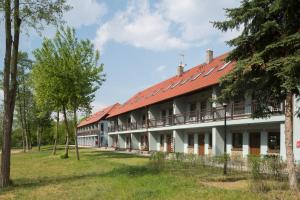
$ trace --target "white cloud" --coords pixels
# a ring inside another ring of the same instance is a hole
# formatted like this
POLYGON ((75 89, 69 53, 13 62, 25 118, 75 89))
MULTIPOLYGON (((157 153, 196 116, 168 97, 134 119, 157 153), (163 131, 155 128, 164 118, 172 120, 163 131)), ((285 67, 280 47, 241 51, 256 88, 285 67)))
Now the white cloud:
POLYGON ((95 0, 69 0, 67 3, 73 7, 70 11, 65 14, 64 19, 67 21, 68 25, 78 28, 82 26, 86 26, 96 24, 98 24, 103 16, 107 13, 107 7, 104 3, 100 3, 95 0))
POLYGON ((169 29, 171 25, 169 21, 165 20, 161 14, 157 12, 151 12, 147 1, 137 1, 129 5, 125 11, 116 13, 114 17, 109 21, 103 24, 97 31, 97 35, 94 41, 96 46, 100 49, 102 49, 104 44, 109 41, 113 41, 117 42, 131 45, 137 47, 154 50, 158 50, 156 51, 171 49, 186 48, 187 44, 179 38, 171 35, 169 29))
POLYGON ((161 65, 159 66, 154 70, 157 72, 161 72, 165 70, 166 68, 166 66, 165 65, 161 65))
POLYGON ((106 104, 98 101, 95 101, 91 104, 92 108, 92 113, 98 112, 99 111, 109 106, 109 105, 106 104))
MULTIPOLYGON (((136 47, 159 51, 173 49, 183 49, 195 46, 203 46, 208 44, 213 41, 219 41, 221 37, 225 38, 221 32, 214 28, 210 22, 217 20, 224 20, 225 13, 223 8, 234 7, 238 6, 238 1, 234 0, 221 0, 213 2, 205 0, 166 0, 158 1, 152 8, 149 4, 150 1, 132 0, 127 6, 126 10, 117 13, 108 21, 98 28, 96 37, 94 41, 96 46, 101 49, 106 43, 111 41, 131 45, 136 47)), ((225 34, 228 36, 235 34, 225 34)))

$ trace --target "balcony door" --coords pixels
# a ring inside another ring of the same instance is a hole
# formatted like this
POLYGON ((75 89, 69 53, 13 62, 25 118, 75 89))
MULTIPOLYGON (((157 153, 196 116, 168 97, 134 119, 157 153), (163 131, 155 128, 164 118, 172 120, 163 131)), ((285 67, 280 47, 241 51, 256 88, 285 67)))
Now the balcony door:
POLYGON ((172 152, 172 138, 170 134, 169 133, 166 137, 167 148, 167 152, 172 152))
POLYGON ((126 147, 127 149, 131 149, 131 139, 130 135, 128 136, 126 136, 126 147))
POLYGON ((204 155, 204 151, 205 147, 204 149, 205 144, 204 139, 205 141, 205 135, 203 134, 199 134, 198 137, 198 154, 200 155, 204 155))
POLYGON ((250 142, 249 140, 250 155, 260 155, 260 133, 258 132, 254 132, 256 133, 250 133, 249 136, 250 142))

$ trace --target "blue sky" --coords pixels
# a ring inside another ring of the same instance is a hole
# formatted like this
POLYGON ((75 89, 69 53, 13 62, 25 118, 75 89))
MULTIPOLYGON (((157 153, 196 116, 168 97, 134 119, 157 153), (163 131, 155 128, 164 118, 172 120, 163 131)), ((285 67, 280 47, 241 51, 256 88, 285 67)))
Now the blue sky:
MULTIPOLYGON (((206 49, 214 49, 214 55, 219 55, 231 49, 223 42, 237 36, 238 31, 223 33, 213 28, 210 21, 226 19, 224 14, 223 8, 237 7, 240 1, 235 0, 217 0, 215 1, 207 0, 134 0, 128 1, 122 0, 69 0, 69 4, 74 8, 63 17, 67 24, 75 28, 79 38, 90 39, 101 54, 101 62, 104 63, 104 71, 107 76, 107 80, 96 94, 96 98, 93 104, 93 112, 117 102, 123 103, 138 91, 143 89, 174 75, 180 60, 179 54, 183 53, 185 56, 186 70, 196 65, 204 62, 206 49)), ((41 37, 32 30, 29 30, 27 35, 23 32, 20 44, 22 51, 30 52, 41 45, 42 37, 53 37, 55 31, 55 27, 47 27, 41 37)), ((3 62, 4 36, 3 20, 1 23, 2 29, 0 36, 1 44, 0 57, 3 62)))

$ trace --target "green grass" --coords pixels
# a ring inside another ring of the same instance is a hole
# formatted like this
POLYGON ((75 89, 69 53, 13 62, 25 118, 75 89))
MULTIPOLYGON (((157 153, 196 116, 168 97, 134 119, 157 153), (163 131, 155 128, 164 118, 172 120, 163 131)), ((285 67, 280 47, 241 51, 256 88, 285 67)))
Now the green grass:
POLYGON ((17 153, 12 155, 11 177, 14 185, 0 192, 0 199, 41 199, 45 200, 50 199, 114 199, 112 200, 124 199, 191 199, 274 199, 278 196, 287 199, 295 197, 282 191, 270 193, 260 194, 249 192, 247 187, 237 189, 233 187, 228 189, 203 184, 210 177, 220 177, 219 172, 210 173, 210 170, 197 170, 192 173, 188 173, 177 171, 159 170, 154 167, 149 167, 149 158, 110 152, 102 152, 90 149, 80 149, 81 160, 76 162, 74 151, 71 150, 69 159, 61 159, 60 157, 63 153, 63 149, 59 150, 56 156, 51 156, 51 147, 44 147, 41 152, 34 151, 27 153, 17 153))

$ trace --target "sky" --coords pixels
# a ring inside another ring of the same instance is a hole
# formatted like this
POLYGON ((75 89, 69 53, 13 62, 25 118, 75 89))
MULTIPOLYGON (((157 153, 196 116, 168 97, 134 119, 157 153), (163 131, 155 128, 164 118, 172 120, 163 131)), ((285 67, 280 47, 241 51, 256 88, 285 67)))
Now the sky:
MULTIPOLYGON (((68 3, 74 8, 63 16, 67 26, 75 27, 78 38, 91 40, 101 56, 100 62, 104 64, 104 72, 106 76, 106 80, 96 94, 96 98, 92 105, 94 112, 117 102, 123 103, 136 93, 150 86, 176 74, 176 69, 181 59, 180 53, 184 55, 185 70, 204 62, 206 49, 213 49, 215 57, 231 49, 224 43, 240 33, 236 30, 224 33, 212 27, 211 21, 226 20, 224 8, 238 7, 240 1, 236 0, 130 0, 69 0, 68 3)), ((33 30, 22 32, 20 43, 20 50, 31 53, 35 49, 40 47, 44 37, 52 38, 56 31, 55 27, 48 27, 42 33, 42 37, 33 30)), ((3 61, 4 55, 4 30, 2 17, 1 24, 0 40, 1 44, 0 53, 0 60, 3 61)))

